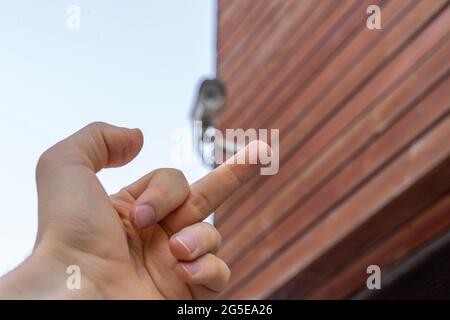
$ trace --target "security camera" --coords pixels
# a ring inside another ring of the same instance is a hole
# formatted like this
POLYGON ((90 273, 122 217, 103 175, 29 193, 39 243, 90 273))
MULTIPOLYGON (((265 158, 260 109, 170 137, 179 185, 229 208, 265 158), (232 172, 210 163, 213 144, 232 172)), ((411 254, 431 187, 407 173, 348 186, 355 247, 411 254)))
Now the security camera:
MULTIPOLYGON (((214 122, 215 120, 222 110, 224 106, 226 93, 224 84, 215 78, 214 80, 205 80, 201 83, 192 115, 194 122, 194 143, 198 149, 198 153, 205 162, 204 152, 206 147, 209 146, 212 141, 212 136, 208 133, 208 129, 215 133, 214 122)), ((217 139, 214 136, 214 143, 215 147, 222 151, 222 146, 223 142, 221 138, 217 139)))
POLYGON ((204 80, 201 85, 199 91, 198 95, 197 100, 194 107, 193 116, 194 121, 201 121, 203 129, 203 134, 207 128, 212 126, 215 119, 219 114, 222 110, 225 103, 225 88, 222 82, 216 79, 212 80, 204 80))

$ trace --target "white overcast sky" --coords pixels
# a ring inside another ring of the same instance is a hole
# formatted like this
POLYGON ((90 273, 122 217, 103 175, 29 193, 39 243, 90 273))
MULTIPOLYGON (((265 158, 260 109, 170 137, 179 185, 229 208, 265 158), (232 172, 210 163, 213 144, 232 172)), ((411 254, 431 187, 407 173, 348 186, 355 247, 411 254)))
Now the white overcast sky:
POLYGON ((34 242, 37 225, 37 202, 34 176, 35 164, 41 153, 51 145, 92 121, 103 121, 122 126, 142 128, 145 136, 145 146, 138 158, 126 167, 104 171, 99 176, 108 192, 112 193, 146 173, 158 167, 176 167, 184 171, 188 179, 192 183, 208 170, 194 161, 176 161, 181 143, 190 141, 189 132, 191 125, 189 116, 199 79, 214 76, 215 0, 142 0, 138 1, 84 0, 63 1, 47 0, 15 0, 2 2, 0 12, 0 267, 0 275, 14 267, 30 253, 34 242), (69 31, 66 27, 67 14, 65 9, 72 3, 81 7, 81 31, 69 31))

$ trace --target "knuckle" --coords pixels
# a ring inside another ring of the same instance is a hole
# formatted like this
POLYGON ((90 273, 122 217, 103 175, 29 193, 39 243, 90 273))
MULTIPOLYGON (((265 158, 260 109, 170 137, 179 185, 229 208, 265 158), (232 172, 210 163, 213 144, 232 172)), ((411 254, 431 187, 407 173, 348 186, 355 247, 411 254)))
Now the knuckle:
POLYGON ((174 175, 178 177, 180 177, 184 178, 184 175, 182 171, 178 169, 174 168, 166 168, 167 171, 174 175))
POLYGON ((87 129, 96 130, 107 127, 110 125, 108 124, 100 121, 96 121, 91 123, 86 126, 87 129))
POLYGON ((93 141, 98 144, 104 142, 104 137, 103 133, 112 126, 104 122, 100 122, 96 121, 98 122, 93 122, 89 124, 80 131, 83 131, 90 136, 93 141))
POLYGON ((128 187, 122 187, 117 193, 117 195, 129 194, 129 192, 127 188, 128 187))
POLYGON ((181 187, 188 186, 188 183, 186 178, 184 174, 181 170, 173 168, 160 168, 153 171, 154 176, 155 175, 162 175, 167 177, 168 176, 174 179, 179 183, 181 187))
POLYGON ((166 169, 165 169, 170 176, 171 176, 177 181, 179 188, 181 188, 185 191, 190 189, 189 184, 184 174, 181 170, 173 168, 168 168, 166 169))
POLYGON ((192 205, 197 209, 198 213, 201 216, 198 218, 202 218, 204 213, 205 214, 211 211, 212 207, 212 204, 208 197, 203 191, 197 190, 197 192, 193 193, 191 193, 191 197, 192 205))
POLYGON ((207 263, 213 275, 218 275, 222 273, 223 268, 220 262, 220 259, 215 255, 211 253, 208 253, 204 256, 206 256, 207 263))
POLYGON ((126 187, 122 187, 117 193, 111 195, 111 198, 113 198, 125 201, 135 201, 134 197, 132 196, 126 187))
POLYGON ((36 165, 36 172, 40 172, 51 165, 54 161, 55 157, 55 154, 52 147, 42 153, 40 156, 36 165))
POLYGON ((223 274, 224 280, 224 286, 226 286, 230 280, 231 276, 231 271, 227 264, 223 262, 224 266, 224 276, 223 274))
POLYGON ((188 182, 182 171, 177 169, 167 168, 162 168, 152 171, 153 179, 155 178, 159 181, 160 189, 164 189, 164 196, 172 196, 184 198, 188 196, 190 191, 190 187, 188 182))
POLYGON ((152 200, 157 202, 159 203, 154 205, 156 205, 167 204, 167 200, 173 198, 173 194, 172 189, 162 184, 157 187, 158 188, 153 188, 152 191, 152 200))
POLYGON ((222 241, 222 237, 219 231, 212 225, 206 222, 202 222, 202 224, 205 229, 211 244, 213 245, 213 248, 211 249, 217 250, 220 245, 221 245, 222 241))
POLYGON ((216 243, 216 249, 217 249, 221 246, 222 242, 222 236, 218 230, 214 228, 215 229, 215 233, 217 238, 216 243))
POLYGON ((213 274, 223 279, 228 281, 229 278, 231 273, 230 274, 230 270, 226 263, 222 260, 215 256, 214 257, 215 261, 213 269, 213 274))
POLYGON ((221 259, 216 256, 214 256, 215 260, 214 266, 215 264, 214 274, 221 279, 224 285, 226 285, 230 279, 231 277, 231 271, 227 264, 221 259))
POLYGON ((93 122, 89 124, 81 131, 85 131, 88 135, 90 135, 96 144, 103 140, 103 137, 102 132, 104 132, 110 125, 106 123, 102 122, 93 122))

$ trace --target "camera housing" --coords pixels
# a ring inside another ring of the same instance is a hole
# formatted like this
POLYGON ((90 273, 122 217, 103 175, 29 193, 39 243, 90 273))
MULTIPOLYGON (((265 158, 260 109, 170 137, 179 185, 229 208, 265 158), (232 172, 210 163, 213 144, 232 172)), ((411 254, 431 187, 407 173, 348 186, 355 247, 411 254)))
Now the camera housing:
POLYGON ((194 121, 202 121, 203 134, 207 128, 212 126, 215 119, 220 113, 223 109, 225 102, 226 93, 224 84, 220 80, 214 79, 207 79, 202 82, 200 86, 196 102, 194 108, 192 116, 194 121))

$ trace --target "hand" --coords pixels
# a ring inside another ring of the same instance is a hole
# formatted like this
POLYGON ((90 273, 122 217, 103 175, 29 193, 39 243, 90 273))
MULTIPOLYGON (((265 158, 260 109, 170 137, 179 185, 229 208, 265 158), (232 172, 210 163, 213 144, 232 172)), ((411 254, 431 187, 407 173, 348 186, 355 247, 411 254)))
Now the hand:
MULTIPOLYGON (((32 256, 15 270, 0 281, 0 297, 9 298, 154 299, 211 299, 225 288, 231 274, 226 264, 214 254, 220 244, 220 235, 214 227, 202 221, 239 187, 257 172, 258 165, 236 165, 232 158, 190 187, 181 171, 173 169, 161 169, 151 172, 114 195, 108 196, 96 176, 100 169, 123 166, 136 157, 143 145, 143 136, 139 129, 131 130, 95 122, 52 147, 42 155, 37 166, 37 180, 39 207, 39 224, 36 244, 32 256), (80 266, 81 273, 81 289, 72 291, 66 288, 66 268, 72 265, 80 266)), ((257 142, 249 145, 244 151, 248 157, 262 147, 269 151, 267 145, 257 142)))

